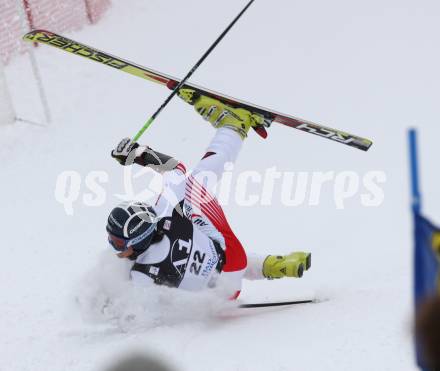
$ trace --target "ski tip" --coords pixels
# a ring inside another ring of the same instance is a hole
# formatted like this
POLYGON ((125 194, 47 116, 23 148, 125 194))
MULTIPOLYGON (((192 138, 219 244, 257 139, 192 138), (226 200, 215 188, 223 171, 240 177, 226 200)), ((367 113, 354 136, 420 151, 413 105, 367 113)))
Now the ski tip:
POLYGON ((23 35, 22 38, 25 41, 31 41, 33 38, 35 34, 35 31, 30 31, 32 32, 29 32, 23 35))
POLYGON ((53 35, 53 33, 49 31, 42 29, 35 29, 23 35, 22 39, 26 41, 34 41, 34 38, 39 35, 43 34, 44 35, 53 35))

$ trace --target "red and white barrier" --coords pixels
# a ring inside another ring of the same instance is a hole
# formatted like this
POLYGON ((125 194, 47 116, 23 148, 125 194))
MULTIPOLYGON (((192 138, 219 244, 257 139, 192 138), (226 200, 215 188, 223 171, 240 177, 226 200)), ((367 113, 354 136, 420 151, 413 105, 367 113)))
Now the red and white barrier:
POLYGON ((85 24, 97 22, 110 4, 110 0, 0 0, 0 57, 5 65, 13 55, 23 52, 25 48, 21 38, 26 31, 40 28, 50 30, 54 32, 60 33, 81 28, 85 24))
POLYGON ((3 65, 8 63, 13 56, 28 51, 30 63, 37 87, 39 98, 44 114, 44 120, 46 124, 50 123, 51 115, 47 98, 44 89, 43 84, 33 51, 33 47, 23 41, 22 36, 31 29, 45 29, 59 33, 78 29, 87 24, 96 23, 109 6, 111 0, 0 0, 0 125, 11 124, 17 120, 31 122, 35 122, 35 118, 23 119, 15 109, 7 84, 7 80, 4 72, 3 65))

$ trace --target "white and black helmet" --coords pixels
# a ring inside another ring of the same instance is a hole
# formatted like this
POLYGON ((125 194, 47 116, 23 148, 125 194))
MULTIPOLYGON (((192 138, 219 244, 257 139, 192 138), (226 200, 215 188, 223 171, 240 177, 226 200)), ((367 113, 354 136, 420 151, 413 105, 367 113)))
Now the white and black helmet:
POLYGON ((144 202, 128 201, 120 204, 113 209, 109 215, 106 229, 108 233, 109 244, 118 252, 126 251, 130 247, 139 252, 145 251, 150 245, 156 229, 158 219, 155 210, 144 202))

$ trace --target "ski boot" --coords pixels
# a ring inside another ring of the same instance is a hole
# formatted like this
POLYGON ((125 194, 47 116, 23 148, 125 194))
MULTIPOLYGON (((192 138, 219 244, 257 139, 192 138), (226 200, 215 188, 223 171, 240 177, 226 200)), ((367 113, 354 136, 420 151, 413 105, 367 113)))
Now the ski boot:
POLYGON ((234 108, 227 105, 220 101, 210 97, 201 95, 192 89, 180 89, 178 95, 186 102, 194 106, 197 112, 202 115, 203 118, 211 123, 215 128, 228 127, 237 132, 244 141, 250 128, 260 126, 264 124, 264 119, 262 115, 256 114, 242 108, 234 108))
POLYGON ((298 278, 302 277, 304 271, 310 269, 311 265, 311 253, 303 252, 295 252, 285 256, 281 256, 269 255, 265 260, 263 264, 263 274, 266 278, 271 279, 287 277, 294 277, 298 278))

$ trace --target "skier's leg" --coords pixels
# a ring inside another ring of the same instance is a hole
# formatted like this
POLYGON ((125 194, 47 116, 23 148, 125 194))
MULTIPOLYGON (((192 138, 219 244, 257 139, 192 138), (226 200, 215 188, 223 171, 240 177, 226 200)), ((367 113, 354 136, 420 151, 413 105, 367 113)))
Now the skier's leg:
POLYGON ((223 210, 217 199, 213 195, 217 184, 220 180, 227 163, 232 163, 236 160, 242 145, 242 139, 235 131, 225 127, 216 130, 215 134, 207 149, 206 153, 197 165, 188 179, 186 195, 195 210, 206 216, 223 237, 225 242, 225 248, 226 262, 222 272, 222 279, 228 287, 232 288, 235 293, 232 298, 238 297, 241 287, 241 281, 244 275, 247 264, 247 260, 246 253, 242 245, 232 230, 227 220, 223 210))
POLYGON ((233 232, 220 205, 214 195, 215 187, 220 180, 227 163, 234 163, 240 151, 243 141, 250 127, 263 123, 263 118, 243 109, 236 109, 229 107, 214 99, 206 97, 193 97, 193 91, 186 90, 188 97, 182 97, 182 89, 179 94, 187 103, 194 104, 196 110, 207 120, 213 124, 217 129, 215 134, 207 149, 206 153, 197 165, 188 179, 185 199, 189 202, 196 213, 206 216, 223 237, 225 242, 225 248, 226 262, 222 271, 222 278, 227 281, 236 291, 232 298, 238 297, 241 287, 241 281, 245 273, 247 264, 246 252, 238 239, 233 232))
POLYGON ((226 262, 222 270, 222 277, 226 279, 234 291, 241 291, 241 279, 243 278, 247 265, 247 256, 242 244, 232 230, 228 222, 221 206, 215 198, 213 198, 208 202, 200 203, 200 210, 202 215, 206 216, 223 237, 225 244, 225 252, 226 262))
POLYGON ((208 219, 213 226, 219 233, 223 239, 224 243, 226 262, 223 268, 221 277, 225 282, 228 288, 231 288, 231 292, 232 298, 236 298, 241 290, 241 281, 245 272, 247 264, 247 260, 246 253, 242 245, 232 230, 227 220, 223 210, 217 199, 210 194, 205 188, 190 178, 187 184, 187 190, 185 200, 191 207, 194 213, 202 216, 208 219))
POLYGON ((266 278, 263 273, 263 265, 265 260, 267 256, 262 255, 258 255, 254 253, 249 253, 247 254, 248 262, 247 267, 244 276, 245 279, 252 280, 257 280, 266 279, 266 278))
POLYGON ((219 212, 213 219, 209 210, 207 214, 210 220, 222 235, 225 241, 225 258, 226 262, 223 267, 221 276, 228 286, 234 293, 231 298, 236 299, 240 293, 242 284, 242 279, 246 271, 247 263, 247 256, 243 246, 232 230, 228 223, 221 207, 218 204, 219 212))
POLYGON ((217 129, 214 137, 209 145, 205 155, 192 172, 192 181, 199 184, 214 195, 215 187, 220 180, 227 163, 234 163, 241 148, 243 140, 247 137, 247 133, 251 127, 256 127, 260 126, 264 123, 264 119, 261 115, 253 113, 245 109, 231 107, 220 101, 206 96, 201 95, 191 89, 180 89, 178 95, 188 103, 193 105, 197 112, 202 115, 204 119, 208 121, 217 129))
POLYGON ((241 149, 243 142, 239 135, 234 131, 229 128, 221 128, 216 130, 215 135, 208 146, 204 156, 203 157, 196 166, 192 172, 192 176, 200 178, 207 176, 207 178, 211 177, 209 184, 209 188, 213 188, 216 183, 220 181, 222 175, 225 169, 225 165, 229 163, 233 164, 236 160, 241 149))
POLYGON ((241 246, 230 228, 223 211, 220 205, 214 195, 216 186, 220 179, 224 171, 226 163, 235 162, 242 145, 242 141, 239 135, 234 131, 229 128, 219 128, 216 132, 207 149, 206 153, 189 176, 186 185, 186 199, 191 205, 195 212, 206 216, 229 244, 241 246))
MULTIPOLYGON (((224 172, 226 164, 233 164, 236 160, 241 149, 243 141, 237 132, 228 127, 224 127, 216 130, 213 138, 209 144, 204 155, 193 170, 188 180, 188 187, 187 192, 191 192, 194 184, 197 184, 204 189, 208 191, 210 195, 215 195, 217 184, 219 183, 224 172)), ((201 193, 201 202, 209 202, 210 198, 208 194, 201 193)))

